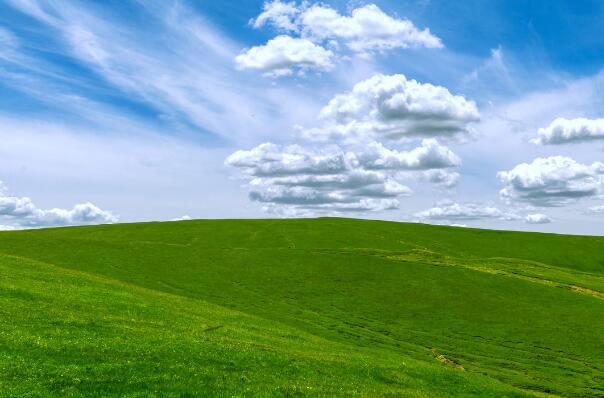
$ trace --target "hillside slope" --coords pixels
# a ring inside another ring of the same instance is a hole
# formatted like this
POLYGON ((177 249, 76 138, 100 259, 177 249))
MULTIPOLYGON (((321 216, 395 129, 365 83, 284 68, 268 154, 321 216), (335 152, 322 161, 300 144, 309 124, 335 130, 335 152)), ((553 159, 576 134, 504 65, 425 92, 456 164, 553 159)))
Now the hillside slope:
POLYGON ((604 238, 493 231, 386 222, 328 218, 295 220, 216 220, 95 226, 0 233, 0 367, 0 390, 7 396, 25 395, 29 390, 48 395, 103 395, 146 394, 155 391, 157 395, 300 395, 525 396, 548 394, 567 396, 604 396, 604 238))

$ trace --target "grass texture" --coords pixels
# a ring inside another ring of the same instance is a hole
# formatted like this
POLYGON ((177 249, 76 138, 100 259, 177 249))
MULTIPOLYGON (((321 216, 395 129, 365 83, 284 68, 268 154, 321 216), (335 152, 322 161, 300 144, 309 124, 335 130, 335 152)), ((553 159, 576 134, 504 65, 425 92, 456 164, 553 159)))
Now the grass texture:
POLYGON ((350 219, 323 218, 291 220, 209 220, 131 224, 0 232, 0 397, 88 396, 95 397, 299 396, 520 397, 543 396, 604 397, 604 238, 496 231, 350 219))

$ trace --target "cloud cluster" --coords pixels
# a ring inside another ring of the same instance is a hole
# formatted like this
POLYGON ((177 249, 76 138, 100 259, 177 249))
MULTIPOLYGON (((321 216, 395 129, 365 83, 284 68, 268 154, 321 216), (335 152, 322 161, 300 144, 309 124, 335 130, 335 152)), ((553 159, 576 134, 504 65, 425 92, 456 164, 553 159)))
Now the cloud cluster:
POLYGON ((426 171, 422 174, 422 178, 427 181, 431 183, 440 185, 447 188, 451 188, 457 184, 460 178, 460 174, 456 171, 449 169, 440 169, 438 170, 430 170, 426 171))
POLYGON ((108 211, 103 210, 89 202, 75 205, 72 209, 62 209, 58 208, 48 209, 40 209, 27 197, 7 196, 6 189, 0 181, 0 219, 6 222, 5 229, 11 229, 33 227, 62 226, 71 225, 94 224, 112 223, 117 222, 118 218, 108 211))
POLYGON ((510 211, 503 211, 498 208, 477 203, 456 203, 446 202, 435 207, 416 213, 415 216, 421 220, 434 221, 466 221, 489 220, 502 220, 506 221, 519 220, 520 216, 510 211))
POLYGON ((278 145, 266 143, 249 150, 235 152, 225 160, 226 165, 237 168, 247 180, 250 199, 264 204, 265 210, 291 215, 346 212, 377 211, 398 208, 398 198, 412 194, 411 189, 400 182, 404 180, 426 181, 448 189, 458 182, 461 159, 452 151, 439 143, 436 137, 468 132, 468 124, 478 119, 479 115, 474 103, 450 94, 445 88, 408 80, 402 75, 385 76, 380 74, 356 84, 351 92, 335 96, 319 113, 319 127, 301 130, 302 140, 300 145, 278 145), (405 144, 404 150, 389 147, 383 144, 382 139, 389 140, 391 144, 405 144), (411 146, 411 142, 423 137, 418 146, 411 146))
POLYGON ((325 175, 341 173, 347 169, 345 154, 338 150, 329 150, 313 151, 298 145, 291 145, 283 147, 270 143, 265 143, 247 151, 239 150, 228 157, 226 161, 228 165, 242 169, 247 174, 254 177, 271 177, 290 176, 299 174, 314 175, 325 175))
POLYGON ((417 170, 440 169, 454 167, 458 167, 461 163, 461 159, 449 149, 439 144, 436 139, 424 139, 420 146, 410 151, 400 151, 387 149, 383 144, 375 142, 371 143, 367 146, 357 155, 359 161, 365 168, 373 170, 382 170, 386 169, 395 170, 417 170))
POLYGON ((432 140, 423 140, 421 146, 410 151, 400 151, 387 149, 381 144, 375 142, 356 150, 345 150, 336 145, 319 148, 296 145, 279 146, 268 142, 246 151, 241 150, 234 153, 226 159, 225 164, 240 170, 249 183, 249 199, 265 204, 265 210, 277 211, 283 214, 291 214, 378 211, 398 208, 398 197, 411 195, 412 191, 398 181, 402 173, 417 171, 427 172, 438 170, 446 171, 459 165, 460 159, 451 151, 432 140))
POLYGON ((332 52, 323 47, 327 45, 334 49, 339 49, 343 46, 354 53, 367 55, 371 53, 395 49, 418 48, 442 48, 443 44, 439 38, 430 33, 429 29, 419 30, 410 20, 394 18, 385 13, 375 4, 369 4, 352 10, 350 15, 342 15, 335 9, 323 4, 312 4, 305 2, 299 5, 295 2, 284 2, 278 0, 264 3, 263 12, 250 22, 253 27, 260 28, 269 24, 289 36, 283 35, 269 41, 264 45, 246 50, 235 59, 241 69, 262 69, 267 75, 276 76, 291 74, 294 69, 311 70, 309 69, 328 70, 332 67, 332 52), (298 35, 296 39, 289 35, 298 35))
POLYGON ((449 223, 455 223, 473 221, 498 220, 499 221, 522 221, 529 224, 542 224, 551 223, 553 220, 546 215, 541 213, 530 213, 525 216, 521 216, 517 210, 505 210, 492 206, 479 203, 458 203, 446 201, 432 208, 416 213, 415 217, 424 222, 449 223))
POLYGON ((584 142, 604 139, 604 119, 593 119, 579 118, 573 119, 557 118, 547 127, 539 129, 537 138, 531 140, 532 143, 544 145, 547 144, 559 144, 584 142))
POLYGON ((265 72, 265 75, 275 77, 279 76, 292 75, 296 69, 301 73, 311 70, 327 71, 333 68, 333 52, 302 38, 294 38, 284 35, 282 35, 268 41, 265 45, 253 47, 245 51, 236 57, 236 62, 239 69, 256 69, 265 72))
MULTIPOLYGON (((531 164, 524 163, 507 172, 501 172, 497 175, 506 185, 500 193, 503 198, 526 202, 539 206, 561 206, 573 203, 580 199, 595 197, 604 193, 604 163, 595 162, 590 165, 581 164, 570 158, 562 156, 535 159, 531 164)), ((539 145, 557 145, 596 141, 604 139, 604 119, 574 118, 576 119, 556 118, 549 126, 539 129, 537 138, 531 139, 531 143, 539 145)), ((537 224, 552 222, 548 217, 539 214, 527 216, 527 222, 537 224)), ((595 214, 604 211, 601 205, 588 208, 588 212, 595 214)))
POLYGON ((461 96, 452 94, 444 87, 418 82, 401 74, 389 75, 378 74, 356 84, 350 92, 334 96, 322 110, 319 116, 323 123, 321 127, 303 131, 307 138, 318 140, 333 139, 355 139, 364 138, 398 140, 404 138, 450 136, 469 133, 471 123, 476 122, 481 118, 475 103, 461 96))
POLYGON ((369 4, 352 10, 349 16, 342 15, 336 10, 326 5, 304 3, 298 6, 295 2, 285 3, 278 0, 265 3, 263 12, 251 23, 257 28, 270 24, 279 29, 285 31, 294 32, 317 41, 334 40, 341 42, 353 51, 360 52, 380 51, 397 48, 442 48, 443 44, 439 38, 431 34, 429 29, 419 30, 410 20, 393 18, 385 13, 375 4, 369 4))
POLYGON ((595 162, 590 165, 581 164, 570 158, 562 156, 553 156, 546 158, 537 158, 531 163, 523 163, 518 165, 511 170, 499 172, 497 176, 504 183, 504 187, 500 192, 501 197, 507 200, 518 201, 544 207, 561 206, 574 202, 582 198, 594 197, 604 190, 604 163, 595 162))
POLYGON ((525 217, 524 221, 529 224, 545 224, 550 223, 553 221, 551 218, 544 214, 540 213, 532 213, 534 214, 529 214, 525 217))

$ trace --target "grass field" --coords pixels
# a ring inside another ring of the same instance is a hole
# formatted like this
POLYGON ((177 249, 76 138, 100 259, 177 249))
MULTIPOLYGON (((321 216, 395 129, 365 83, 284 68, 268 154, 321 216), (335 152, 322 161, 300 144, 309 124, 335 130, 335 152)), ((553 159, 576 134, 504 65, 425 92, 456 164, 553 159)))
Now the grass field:
POLYGON ((189 397, 196 396, 383 396, 439 397, 466 396, 503 397, 555 396, 604 397, 604 238, 496 231, 350 219, 325 218, 293 220, 216 220, 112 225, 4 232, 0 233, 0 397, 75 396, 189 397))

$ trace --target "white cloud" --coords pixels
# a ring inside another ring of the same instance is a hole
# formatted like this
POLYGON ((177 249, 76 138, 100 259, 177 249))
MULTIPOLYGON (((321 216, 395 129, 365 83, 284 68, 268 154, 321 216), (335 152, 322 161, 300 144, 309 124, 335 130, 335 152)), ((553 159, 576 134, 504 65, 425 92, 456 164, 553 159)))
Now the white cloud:
POLYGON ((336 146, 318 149, 304 147, 297 145, 281 146, 267 143, 247 151, 237 151, 226 159, 225 164, 238 168, 249 181, 250 199, 265 204, 268 211, 296 214, 307 212, 342 212, 375 211, 398 207, 397 197, 411 194, 410 189, 398 182, 387 174, 363 169, 353 153, 346 153, 336 146), (276 207, 284 207, 290 209, 277 211, 276 207))
POLYGON ((250 20, 250 25, 257 29, 266 25, 270 25, 279 30, 286 31, 295 32, 299 30, 297 19, 301 12, 304 5, 300 8, 295 1, 289 2, 285 2, 278 0, 273 1, 265 1, 263 5, 263 11, 257 17, 250 20))
POLYGON ((266 24, 270 24, 281 30, 290 31, 297 31, 298 27, 295 19, 300 14, 300 10, 294 2, 287 3, 278 0, 270 2, 265 2, 263 6, 263 12, 256 18, 250 21, 251 25, 256 28, 260 28, 266 24))
POLYGON ((20 228, 10 225, 0 225, 0 231, 10 231, 17 230, 20 228))
POLYGON ((387 149, 380 143, 375 142, 371 143, 357 155, 359 161, 365 168, 373 170, 387 169, 396 170, 422 170, 447 168, 460 166, 462 160, 449 149, 439 144, 436 139, 423 139, 420 147, 407 152, 387 149))
POLYGON ((604 205, 600 205, 598 206, 593 206, 589 208, 589 212, 596 214, 604 214, 604 205))
POLYGON ((437 169, 435 170, 428 170, 423 173, 423 178, 431 183, 438 184, 447 188, 451 188, 457 184, 460 178, 460 174, 456 171, 448 169, 437 169))
POLYGON ((539 129, 537 138, 531 140, 532 143, 545 145, 546 144, 559 144, 584 142, 604 139, 604 119, 593 119, 579 118, 573 119, 557 118, 547 127, 539 129))
POLYGON ((266 2, 263 11, 252 23, 254 27, 259 28, 266 24, 270 24, 281 30, 298 33, 304 37, 317 41, 336 40, 342 42, 350 49, 355 52, 363 53, 388 50, 398 48, 442 48, 443 44, 440 39, 432 34, 429 29, 419 30, 410 20, 393 18, 385 13, 375 4, 369 4, 352 10, 350 16, 341 15, 338 11, 326 5, 302 3, 299 7, 295 2, 285 3, 280 1, 266 2))
POLYGON ((72 209, 63 209, 55 208, 46 210, 42 209, 37 209, 31 214, 23 218, 22 225, 31 226, 54 226, 73 225, 114 223, 119 220, 110 212, 103 210, 91 203, 76 204, 72 209))
POLYGON ((356 207, 364 200, 381 200, 381 198, 396 197, 410 192, 407 188, 392 180, 385 180, 383 183, 367 185, 356 189, 334 189, 330 187, 326 190, 315 187, 295 186, 291 187, 275 185, 271 185, 264 187, 259 187, 250 191, 250 198, 255 201, 279 204, 299 206, 307 208, 317 206, 325 206, 331 208, 330 204, 342 204, 356 207))
MULTIPOLYGON (((236 71, 233 61, 240 52, 241 44, 232 40, 203 16, 193 11, 181 2, 147 2, 139 4, 141 15, 149 24, 123 24, 122 18, 112 18, 110 13, 101 17, 96 8, 87 3, 63 2, 44 2, 33 0, 11 0, 10 4, 43 24, 53 38, 54 49, 59 55, 72 58, 86 67, 100 79, 92 88, 90 79, 71 73, 44 58, 29 54, 23 59, 11 56, 10 63, 18 62, 20 68, 27 68, 30 73, 11 73, 15 68, 0 68, 0 79, 37 99, 41 98, 55 107, 54 97, 67 101, 66 105, 60 104, 63 111, 74 109, 73 113, 82 118, 78 109, 80 98, 95 89, 101 90, 108 84, 117 95, 150 108, 161 122, 170 124, 171 130, 210 134, 224 139, 242 143, 249 142, 250 131, 269 136, 303 120, 316 111, 315 99, 296 87, 269 87, 236 71), (292 103, 296 104, 297 113, 288 112, 292 103), (156 40, 150 42, 147 38, 153 33, 156 40)), ((115 106, 105 120, 122 112, 135 119, 134 113, 115 106)), ((98 92, 94 92, 87 100, 92 101, 98 100, 98 92)))
POLYGON ((604 189, 604 163, 596 162, 590 165, 581 164, 570 158, 561 156, 553 156, 546 158, 537 158, 531 164, 523 163, 518 165, 511 170, 499 172, 497 175, 505 186, 500 192, 501 197, 507 200, 525 202, 537 206, 564 206, 582 198, 593 197, 604 189))
POLYGON ((251 176, 266 176, 271 177, 304 174, 308 175, 319 174, 335 174, 344 172, 347 168, 345 154, 337 148, 331 148, 326 150, 312 151, 298 145, 290 145, 283 147, 270 143, 264 143, 248 151, 239 150, 231 155, 226 159, 226 164, 242 169, 251 176))
POLYGON ((500 210, 499 208, 476 203, 444 203, 437 206, 415 214, 416 217, 422 220, 445 221, 462 221, 485 220, 502 220, 507 221, 518 220, 520 217, 513 212, 500 210))
POLYGON ((310 150, 306 147, 299 145, 290 145, 283 147, 270 143, 264 143, 250 150, 238 150, 226 159, 227 164, 244 170, 247 175, 258 177, 273 177, 299 175, 329 175, 343 172, 352 167, 368 170, 388 170, 399 171, 432 170, 458 167, 462 161, 449 149, 441 145, 435 139, 424 139, 420 146, 410 151, 401 151, 388 149, 381 143, 373 142, 364 147, 346 152, 339 147, 334 145, 322 149, 310 150))
POLYGON ((168 221, 185 221, 192 220, 192 218, 188 215, 183 215, 183 216, 176 218, 171 219, 168 221))
POLYGON ((118 218, 114 216, 111 212, 103 210, 89 202, 75 205, 72 209, 62 209, 58 208, 48 209, 40 209, 32 202, 30 198, 24 197, 8 196, 2 183, 0 181, 0 218, 8 223, 5 227, 15 228, 32 227, 55 226, 110 223, 117 222, 118 218))
POLYGON ((292 74, 296 69, 302 72, 309 70, 327 71, 333 68, 332 60, 333 56, 332 52, 306 39, 294 38, 284 35, 282 35, 268 41, 265 45, 253 47, 245 51, 236 57, 236 63, 240 69, 255 69, 264 71, 266 75, 275 77, 292 74))
POLYGON ((18 46, 18 41, 15 35, 10 31, 4 28, 0 27, 0 56, 3 56, 7 52, 13 49, 18 46))
POLYGON ((525 217, 524 221, 529 224, 545 224, 550 223, 553 221, 551 218, 544 214, 540 213, 535 213, 533 214, 529 214, 525 217))
MULTIPOLYGON (((378 143, 371 143, 367 147, 345 150, 335 145, 317 148, 310 146, 293 145, 281 146, 267 142, 247 151, 240 150, 234 153, 225 160, 225 164, 239 169, 248 182, 249 196, 251 200, 266 204, 267 210, 284 214, 302 214, 312 212, 345 212, 378 211, 397 208, 398 204, 397 198, 410 195, 412 191, 397 180, 400 173, 416 173, 416 177, 423 178, 423 173, 439 170, 448 170, 459 165, 460 159, 448 149, 438 144, 437 140, 424 140, 421 146, 410 151, 391 150, 378 143), (292 208, 285 210, 277 210, 278 207, 292 208)), ((440 184, 450 184, 450 177, 432 180, 440 184)))
POLYGON ((343 16, 330 7, 319 5, 311 6, 302 13, 299 18, 303 34, 321 39, 327 39, 334 38, 344 41, 349 48, 358 52, 386 50, 396 48, 422 47, 431 48, 443 48, 441 40, 430 33, 429 29, 419 30, 411 21, 404 19, 397 19, 385 14, 376 4, 370 4, 353 10, 350 16, 343 16))
MULTIPOLYGON (((430 127, 432 136, 446 133, 442 130, 446 124, 448 136, 464 128, 463 124, 479 117, 475 105, 460 97, 453 96, 444 88, 407 81, 403 75, 388 76, 377 75, 356 85, 351 93, 337 96, 322 110, 320 117, 322 123, 329 119, 332 127, 340 123, 366 124, 376 134, 356 135, 333 137, 335 143, 322 144, 311 139, 299 145, 282 146, 270 143, 262 144, 250 150, 236 151, 225 160, 225 164, 239 169, 248 182, 251 200, 267 204, 266 209, 284 214, 296 214, 326 211, 332 212, 394 209, 398 204, 397 197, 411 195, 411 190, 398 181, 411 179, 430 182, 451 188, 460 179, 457 170, 462 160, 448 148, 442 145, 434 138, 424 138, 419 146, 410 150, 389 149, 382 142, 371 140, 380 138, 380 125, 388 124, 399 133, 404 134, 410 123, 418 122, 430 127), (287 210, 276 210, 280 207, 292 207, 287 210)), ((327 131, 324 126, 314 130, 327 131)))
POLYGON ((409 80, 403 75, 386 75, 378 74, 356 84, 350 92, 337 95, 321 110, 320 118, 324 123, 321 127, 303 131, 303 135, 311 139, 364 138, 384 138, 393 140, 420 136, 427 137, 450 136, 469 133, 471 123, 479 120, 480 116, 475 103, 457 95, 453 95, 444 87, 420 83, 414 80, 409 80))
POLYGON ((325 203, 303 206, 285 206, 273 203, 264 203, 262 210, 269 214, 275 214, 284 217, 313 217, 317 215, 340 215, 344 213, 360 213, 385 211, 397 209, 399 205, 398 201, 394 199, 380 199, 364 198, 352 203, 325 203))

